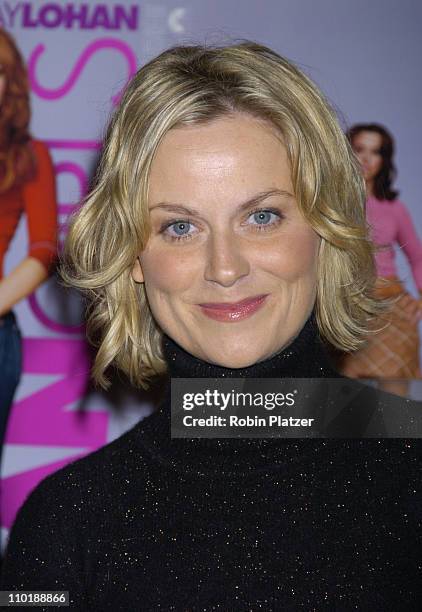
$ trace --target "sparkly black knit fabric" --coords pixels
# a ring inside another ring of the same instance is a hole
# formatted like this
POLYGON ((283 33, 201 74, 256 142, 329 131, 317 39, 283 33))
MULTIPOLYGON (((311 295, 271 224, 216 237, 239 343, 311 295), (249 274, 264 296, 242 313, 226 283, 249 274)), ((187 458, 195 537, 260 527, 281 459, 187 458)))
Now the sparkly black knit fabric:
MULTIPOLYGON (((72 610, 101 611, 256 611, 405 611, 422 610, 420 441, 399 439, 170 439, 169 389, 159 409, 117 440, 45 479, 32 493, 19 512, 11 536, 0 586, 4 590, 68 590, 72 610)), ((334 377, 311 318, 295 341, 277 356, 238 371, 214 366, 194 358, 165 336, 163 346, 172 377, 334 377)))

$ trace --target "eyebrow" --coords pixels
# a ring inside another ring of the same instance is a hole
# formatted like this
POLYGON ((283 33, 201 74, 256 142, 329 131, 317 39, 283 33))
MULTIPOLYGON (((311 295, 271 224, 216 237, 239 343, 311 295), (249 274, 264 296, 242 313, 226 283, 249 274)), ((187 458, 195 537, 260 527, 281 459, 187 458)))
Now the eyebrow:
MULTIPOLYGON (((277 195, 287 198, 294 198, 293 194, 287 191, 278 189, 272 189, 267 191, 259 193, 236 207, 235 212, 240 212, 251 207, 252 206, 261 202, 269 197, 277 195)), ((162 209, 185 214, 196 215, 200 215, 201 212, 193 208, 188 207, 181 204, 165 202, 160 202, 150 208, 150 212, 155 209, 162 209)))

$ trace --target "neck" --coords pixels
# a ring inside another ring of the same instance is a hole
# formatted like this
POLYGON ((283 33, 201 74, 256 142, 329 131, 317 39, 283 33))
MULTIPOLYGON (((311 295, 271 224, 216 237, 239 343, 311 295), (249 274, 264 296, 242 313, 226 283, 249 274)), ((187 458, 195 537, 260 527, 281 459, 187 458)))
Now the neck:
POLYGON ((374 180, 370 180, 366 181, 366 191, 367 197, 374 197, 374 180))
POLYGON ((229 368, 209 363, 191 355, 165 334, 163 338, 163 353, 168 366, 168 371, 171 378, 247 378, 298 377, 307 378, 332 377, 336 376, 331 367, 319 336, 314 314, 312 314, 294 340, 287 346, 269 358, 244 368, 229 368))
POLYGON ((140 423, 140 441, 162 468, 170 468, 184 474, 192 474, 201 477, 221 479, 222 474, 230 475, 234 478, 252 476, 259 474, 275 465, 292 465, 304 453, 312 450, 313 442, 310 438, 298 441, 273 438, 171 438, 170 428, 171 416, 171 378, 283 378, 333 378, 339 376, 331 367, 319 337, 315 320, 312 315, 292 343, 275 355, 268 359, 245 368, 231 369, 208 363, 188 353, 167 336, 163 336, 163 352, 167 361, 170 378, 167 382, 163 401, 155 412, 140 423))

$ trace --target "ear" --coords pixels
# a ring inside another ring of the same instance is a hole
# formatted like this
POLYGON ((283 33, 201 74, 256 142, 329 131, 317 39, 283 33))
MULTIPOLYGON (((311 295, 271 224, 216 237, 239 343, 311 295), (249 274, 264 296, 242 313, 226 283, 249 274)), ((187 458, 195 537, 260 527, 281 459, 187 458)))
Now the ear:
POLYGON ((144 281, 144 277, 140 260, 139 256, 138 256, 132 269, 132 277, 135 282, 139 283, 143 283, 144 281))

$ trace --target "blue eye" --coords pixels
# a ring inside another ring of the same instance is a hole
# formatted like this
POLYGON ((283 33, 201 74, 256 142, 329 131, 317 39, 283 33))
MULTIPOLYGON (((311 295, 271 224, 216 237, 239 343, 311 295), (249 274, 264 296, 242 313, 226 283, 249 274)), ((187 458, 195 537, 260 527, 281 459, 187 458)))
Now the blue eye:
POLYGON ((256 223, 248 223, 248 225, 252 225, 255 229, 259 231, 269 229, 271 229, 276 226, 280 223, 284 216, 279 209, 273 209, 275 210, 268 209, 260 209, 252 212, 249 218, 253 218, 256 223))
POLYGON ((259 224, 267 224, 271 219, 271 214, 275 214, 268 211, 261 211, 253 213, 253 217, 255 221, 259 224))
POLYGON ((177 235, 180 236, 186 235, 188 227, 188 226, 192 225, 188 222, 181 221, 175 223, 168 227, 172 227, 177 235))
POLYGON ((163 225, 160 231, 170 239, 174 241, 192 239, 194 234, 188 232, 193 224, 187 220, 177 220, 163 225))

